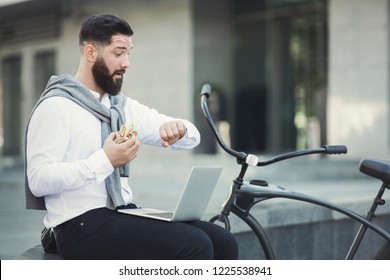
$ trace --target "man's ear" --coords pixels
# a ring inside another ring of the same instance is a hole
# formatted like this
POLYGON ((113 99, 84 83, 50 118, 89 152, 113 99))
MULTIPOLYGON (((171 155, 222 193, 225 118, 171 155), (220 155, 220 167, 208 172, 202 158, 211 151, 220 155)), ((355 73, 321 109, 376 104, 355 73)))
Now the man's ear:
POLYGON ((84 56, 86 60, 90 63, 94 63, 95 62, 98 55, 98 51, 96 47, 94 45, 90 44, 86 44, 84 47, 84 56))

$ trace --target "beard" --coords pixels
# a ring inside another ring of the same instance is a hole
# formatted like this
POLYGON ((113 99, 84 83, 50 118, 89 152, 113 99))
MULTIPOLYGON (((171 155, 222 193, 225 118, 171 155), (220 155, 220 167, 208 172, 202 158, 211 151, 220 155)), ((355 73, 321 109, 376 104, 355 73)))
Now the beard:
POLYGON ((108 94, 112 96, 118 95, 121 90, 122 85, 123 81, 123 75, 121 78, 114 80, 113 76, 118 74, 122 76, 125 72, 125 70, 117 70, 110 74, 108 68, 106 64, 101 56, 99 56, 92 67, 92 73, 95 80, 98 85, 108 94))

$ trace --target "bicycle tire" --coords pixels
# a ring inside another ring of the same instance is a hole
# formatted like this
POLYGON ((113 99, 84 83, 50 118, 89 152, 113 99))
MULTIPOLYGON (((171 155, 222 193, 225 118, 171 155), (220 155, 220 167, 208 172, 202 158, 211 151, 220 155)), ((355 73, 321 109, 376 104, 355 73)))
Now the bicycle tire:
POLYGON ((375 260, 390 260, 390 241, 387 241, 383 246, 377 253, 375 256, 375 260))

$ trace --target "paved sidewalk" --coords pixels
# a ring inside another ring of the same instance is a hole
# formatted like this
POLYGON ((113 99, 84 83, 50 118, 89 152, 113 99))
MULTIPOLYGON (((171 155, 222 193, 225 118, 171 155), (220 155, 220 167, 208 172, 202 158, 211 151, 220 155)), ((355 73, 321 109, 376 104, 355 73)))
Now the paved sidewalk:
MULTIPOLYGON (((135 161, 131 167, 131 182, 136 203, 140 206, 173 210, 192 166, 197 165, 216 165, 224 167, 223 171, 206 213, 205 220, 218 212, 222 203, 227 195, 232 181, 239 172, 239 167, 231 157, 223 155, 195 155, 185 152, 159 152, 153 154, 149 152, 135 161)), ((359 201, 372 200, 380 185, 380 181, 372 180, 358 172, 358 162, 349 162, 342 158, 322 159, 315 157, 293 159, 270 167, 252 168, 248 171, 248 179, 266 179, 273 183, 295 191, 317 196, 329 200, 342 203, 352 207, 359 206, 359 201)), ((42 221, 45 211, 24 210, 24 176, 22 167, 9 167, 0 165, 0 259, 13 259, 29 248, 38 245, 40 232, 43 226, 42 221)), ((275 202, 275 207, 279 206, 281 202, 275 202)), ((389 200, 390 191, 386 196, 389 200)))

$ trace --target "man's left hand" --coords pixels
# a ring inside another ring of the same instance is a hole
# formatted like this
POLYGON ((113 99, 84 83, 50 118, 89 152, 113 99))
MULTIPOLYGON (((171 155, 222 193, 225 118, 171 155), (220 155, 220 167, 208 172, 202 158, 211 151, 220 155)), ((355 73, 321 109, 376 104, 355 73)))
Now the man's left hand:
POLYGON ((170 121, 165 123, 161 126, 159 131, 162 142, 162 147, 167 147, 175 143, 186 134, 186 128, 182 120, 174 120, 174 121, 170 121))

